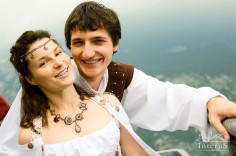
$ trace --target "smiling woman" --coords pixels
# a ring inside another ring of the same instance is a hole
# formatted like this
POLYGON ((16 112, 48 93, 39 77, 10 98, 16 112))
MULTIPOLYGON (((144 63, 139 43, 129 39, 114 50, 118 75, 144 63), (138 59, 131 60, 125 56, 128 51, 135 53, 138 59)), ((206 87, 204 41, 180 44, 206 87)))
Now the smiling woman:
POLYGON ((26 61, 30 62, 29 63, 28 67, 31 74, 30 75, 26 77, 27 81, 32 85, 36 85, 42 90, 48 87, 53 90, 60 90, 62 86, 67 84, 71 84, 71 82, 74 82, 75 76, 70 77, 70 79, 68 79, 67 74, 71 72, 72 73, 74 72, 70 62, 70 57, 65 53, 64 53, 60 47, 59 48, 52 39, 44 38, 41 40, 33 44, 32 47, 37 47, 33 49, 29 49, 29 52, 28 52, 20 58, 24 59, 24 57, 29 57, 26 61), (51 70, 52 66, 55 68, 60 67, 64 62, 64 66, 59 69, 61 70, 51 70), (28 59, 32 59, 32 61, 28 61, 28 59), (41 47, 44 50, 40 50, 41 47))
MULTIPOLYGON (((128 4, 126 0, 113 1, 107 0, 100 0, 98 1, 116 10, 121 20, 122 30, 122 41, 120 41, 119 50, 114 56, 114 59, 132 64, 146 73, 154 77, 158 76, 163 81, 168 81, 187 84, 194 87, 209 86, 222 92, 230 99, 236 99, 236 72, 235 68, 236 48, 236 28, 235 11, 236 0, 230 0, 225 1, 219 0, 180 0, 176 1, 168 0, 145 0, 130 0, 128 4)), ((67 15, 80 1, 53 0, 49 1, 45 0, 34 2, 27 0, 22 1, 8 0, 0 3, 0 17, 1 25, 0 36, 4 36, 0 48, 0 95, 3 95, 11 105, 19 88, 15 73, 8 62, 9 45, 13 43, 18 34, 26 30, 45 29, 49 30, 56 35, 63 48, 64 42, 63 30, 67 15)), ((187 133, 175 132, 168 133, 167 131, 155 133, 141 129, 137 129, 141 136, 146 142, 157 150, 164 150, 167 148, 183 148, 193 155, 202 156, 219 155, 227 155, 225 151, 211 152, 206 152, 194 151, 192 144, 198 136, 198 132, 194 129, 190 129, 187 133)), ((86 60, 86 67, 92 66, 95 60, 86 60)), ((68 55, 73 55, 69 51, 68 55)), ((9 135, 13 131, 8 131, 9 135)), ((135 94, 136 99, 139 97, 135 94)))
MULTIPOLYGON (((118 99, 111 93, 95 94, 87 92, 80 86, 74 84, 76 77, 71 62, 70 58, 51 37, 47 31, 37 30, 39 31, 26 31, 18 38, 15 44, 10 50, 11 54, 10 60, 19 74, 22 91, 21 101, 18 101, 21 106, 20 115, 20 126, 15 127, 15 137, 4 135, 9 122, 5 122, 0 130, 1 143, 0 144, 0 154, 8 153, 29 156, 37 155, 48 156, 46 155, 64 156, 69 153, 74 156, 85 155, 93 156, 97 155, 116 156, 128 155, 153 156, 159 156, 159 154, 142 141, 139 136, 135 133, 130 124, 126 114, 118 99)), ((14 115, 13 120, 19 115, 9 113, 7 121, 14 115)))

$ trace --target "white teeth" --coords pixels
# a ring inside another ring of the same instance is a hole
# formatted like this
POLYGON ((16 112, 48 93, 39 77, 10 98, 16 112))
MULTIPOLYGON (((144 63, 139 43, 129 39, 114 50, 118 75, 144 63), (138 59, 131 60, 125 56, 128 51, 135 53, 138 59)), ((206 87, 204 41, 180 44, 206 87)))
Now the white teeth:
POLYGON ((99 61, 99 59, 95 59, 97 60, 93 60, 83 61, 88 64, 93 64, 99 61))
POLYGON ((55 77, 59 77, 65 74, 66 72, 67 74, 68 69, 67 68, 64 70, 55 77))

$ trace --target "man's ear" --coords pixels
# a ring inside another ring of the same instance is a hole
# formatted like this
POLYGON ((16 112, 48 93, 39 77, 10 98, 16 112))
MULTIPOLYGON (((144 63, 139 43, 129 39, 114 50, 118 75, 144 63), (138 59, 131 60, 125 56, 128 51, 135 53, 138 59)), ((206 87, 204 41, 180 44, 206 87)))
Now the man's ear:
POLYGON ((32 85, 37 85, 37 84, 33 79, 31 76, 27 76, 26 75, 25 80, 32 85))
POLYGON ((113 54, 117 52, 119 47, 120 40, 120 38, 115 46, 114 44, 113 50, 113 54))

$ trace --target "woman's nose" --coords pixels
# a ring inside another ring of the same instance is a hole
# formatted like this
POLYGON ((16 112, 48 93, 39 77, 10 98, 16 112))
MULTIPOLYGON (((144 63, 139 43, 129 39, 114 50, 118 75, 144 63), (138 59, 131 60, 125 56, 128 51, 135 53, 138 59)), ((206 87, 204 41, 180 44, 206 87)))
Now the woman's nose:
POLYGON ((57 68, 62 66, 63 62, 61 59, 57 58, 55 58, 54 61, 54 67, 57 68))

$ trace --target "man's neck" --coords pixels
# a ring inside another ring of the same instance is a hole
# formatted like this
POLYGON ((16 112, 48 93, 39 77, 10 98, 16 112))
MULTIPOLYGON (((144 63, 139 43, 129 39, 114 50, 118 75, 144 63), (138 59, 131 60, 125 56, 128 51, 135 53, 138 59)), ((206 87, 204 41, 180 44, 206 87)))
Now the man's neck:
POLYGON ((90 80, 86 79, 88 83, 93 90, 98 91, 99 87, 103 77, 98 77, 95 79, 88 79, 90 80))

